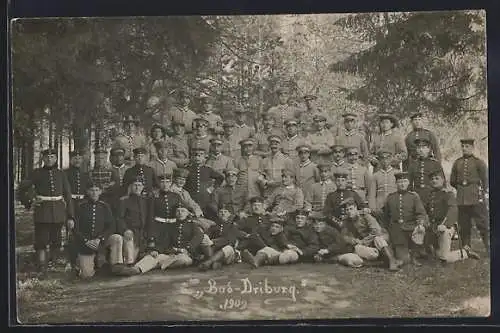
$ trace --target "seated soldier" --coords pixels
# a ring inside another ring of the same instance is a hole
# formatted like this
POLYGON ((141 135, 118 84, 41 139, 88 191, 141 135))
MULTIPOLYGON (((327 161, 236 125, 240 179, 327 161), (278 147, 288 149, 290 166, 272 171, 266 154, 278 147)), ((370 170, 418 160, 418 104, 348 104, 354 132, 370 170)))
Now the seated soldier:
POLYGON ((358 255, 354 253, 354 247, 346 242, 345 241, 339 231, 326 223, 326 217, 320 212, 313 212, 310 216, 313 221, 313 228, 318 237, 319 243, 319 249, 313 256, 314 262, 338 262, 344 265, 357 268, 362 266, 363 260, 358 255))
MULTIPOLYGON (((80 277, 86 279, 95 276, 96 260, 98 255, 102 256, 108 246, 111 251, 111 258, 116 258, 117 247, 116 244, 116 238, 121 236, 114 234, 115 229, 115 225, 109 205, 98 199, 103 190, 98 183, 89 182, 87 192, 87 200, 84 200, 76 209, 76 215, 74 230, 74 239, 76 247, 78 271, 80 277)), ((111 260, 110 264, 118 264, 111 260)))
POLYGON ((282 185, 273 191, 269 197, 265 200, 264 204, 267 210, 271 210, 272 214, 283 216, 288 213, 292 213, 298 209, 302 209, 304 205, 304 196, 302 190, 294 184, 294 172, 283 168, 282 173, 282 185))
POLYGON ((461 249, 451 251, 451 242, 457 220, 458 211, 455 194, 453 192, 445 190, 445 178, 442 169, 439 168, 429 173, 431 191, 429 195, 421 198, 429 218, 430 226, 426 231, 424 241, 428 248, 434 248, 436 257, 443 262, 451 263, 469 258, 479 259, 479 255, 471 250, 470 246, 466 245, 461 249))
POLYGON ((260 225, 257 229, 258 237, 261 242, 261 246, 254 256, 247 252, 242 252, 242 257, 244 256, 246 262, 250 263, 253 268, 257 268, 263 265, 288 264, 297 262, 299 258, 299 249, 288 241, 285 234, 283 225, 285 220, 277 216, 270 219, 270 223, 267 225, 260 225))
POLYGON ((260 225, 269 225, 269 214, 266 213, 263 198, 259 197, 254 197, 250 199, 250 215, 242 218, 238 221, 237 225, 241 233, 241 238, 239 242, 238 249, 242 249, 242 259, 249 258, 248 253, 251 255, 256 253, 262 246, 262 241, 259 239, 257 231, 260 225), (247 252, 248 254, 243 254, 247 252))
POLYGON ((218 217, 216 224, 209 228, 206 234, 207 234, 214 244, 212 245, 214 254, 199 265, 200 270, 216 269, 220 269, 223 264, 228 265, 233 264, 237 258, 237 253, 235 247, 240 232, 237 226, 234 222, 234 216, 230 206, 221 205, 219 210, 218 217))
POLYGON ((288 240, 297 247, 297 252, 299 255, 299 261, 313 261, 313 257, 319 249, 319 240, 316 233, 308 222, 308 212, 304 210, 300 209, 293 214, 295 223, 290 223, 285 229, 285 233, 288 240))
POLYGON ((166 223, 162 231, 163 237, 154 237, 150 238, 147 245, 149 253, 145 256, 132 267, 125 267, 120 271, 120 275, 130 276, 145 273, 156 268, 163 270, 170 268, 175 268, 191 266, 194 260, 199 254, 199 249, 203 238, 203 234, 201 230, 194 222, 189 210, 180 203, 176 208, 176 223, 166 223))
POLYGON ((374 217, 368 214, 360 214, 356 203, 353 198, 348 198, 340 204, 345 209, 346 215, 343 225, 342 234, 346 242, 354 246, 355 251, 362 259, 369 260, 379 259, 380 251, 385 255, 389 263, 389 270, 393 271, 397 271, 403 262, 395 259, 392 249, 388 244, 389 238, 388 232, 382 228, 374 217))

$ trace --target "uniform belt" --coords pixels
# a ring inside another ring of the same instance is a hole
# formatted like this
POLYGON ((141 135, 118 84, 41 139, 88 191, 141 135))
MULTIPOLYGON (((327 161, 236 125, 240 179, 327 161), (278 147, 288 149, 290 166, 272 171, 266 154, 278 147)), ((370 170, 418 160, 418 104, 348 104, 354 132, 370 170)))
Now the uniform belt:
POLYGON ((155 217, 154 220, 160 223, 175 223, 177 219, 173 218, 168 219, 170 218, 155 217))
POLYGON ((353 190, 364 190, 367 188, 363 187, 351 186, 353 190))
POLYGON ((63 200, 63 196, 44 196, 38 195, 36 198, 41 201, 58 201, 63 200))
POLYGON ((83 199, 85 196, 82 194, 72 194, 71 197, 73 199, 83 199))

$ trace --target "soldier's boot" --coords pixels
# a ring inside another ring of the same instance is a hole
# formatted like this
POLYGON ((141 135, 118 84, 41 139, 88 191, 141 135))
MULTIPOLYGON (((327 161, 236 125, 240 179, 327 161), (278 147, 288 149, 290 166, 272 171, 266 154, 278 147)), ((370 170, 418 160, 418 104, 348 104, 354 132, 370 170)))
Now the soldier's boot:
POLYGON ((255 258, 247 249, 243 249, 245 250, 241 251, 241 255, 242 261, 249 264, 253 267, 255 267, 256 263, 255 262, 255 258))
POLYGON ((479 254, 478 254, 471 249, 470 246, 466 246, 468 245, 464 246, 463 250, 467 253, 467 257, 469 258, 476 259, 476 260, 480 259, 480 258, 479 254))
POLYGON ((225 257, 224 256, 223 252, 219 250, 213 255, 209 257, 208 258, 208 259, 203 262, 198 266, 199 270, 204 271, 210 269, 215 262, 223 259, 225 257))
POLYGON ((216 252, 212 258, 212 262, 211 267, 213 270, 217 270, 221 268, 222 268, 222 264, 225 257, 224 253, 220 250, 216 252))
POLYGON ((399 260, 396 259, 392 250, 388 245, 381 249, 387 258, 389 263, 389 270, 392 271, 398 271, 403 264, 403 261, 399 260))
POLYGON ((41 279, 45 278, 47 276, 48 256, 47 250, 43 249, 44 250, 38 250, 37 253, 37 269, 40 280, 41 279))
POLYGON ((255 257, 254 264, 253 263, 253 268, 257 268, 263 265, 266 261, 268 257, 267 254, 263 253, 257 253, 255 257))
POLYGON ((489 233, 481 233, 481 237, 487 253, 488 259, 490 256, 490 244, 489 233))
POLYGON ((213 255, 213 248, 210 246, 201 246, 201 250, 204 256, 205 261, 206 260, 210 259, 213 255))

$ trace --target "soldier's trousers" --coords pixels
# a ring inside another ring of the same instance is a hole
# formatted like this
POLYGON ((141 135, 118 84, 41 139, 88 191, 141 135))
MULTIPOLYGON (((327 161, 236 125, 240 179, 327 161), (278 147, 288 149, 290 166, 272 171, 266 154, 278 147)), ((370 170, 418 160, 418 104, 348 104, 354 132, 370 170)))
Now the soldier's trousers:
POLYGON ((109 237, 108 243, 111 250, 110 254, 109 261, 111 265, 118 264, 131 264, 135 263, 138 257, 139 253, 139 248, 133 238, 129 240, 124 239, 124 237, 118 234, 114 234, 109 237))
POLYGON ((158 256, 154 257, 148 254, 135 264, 134 266, 140 269, 141 273, 147 272, 156 268, 160 268, 163 270, 169 267, 174 268, 182 267, 186 267, 192 265, 193 261, 189 254, 175 254, 171 255, 163 254, 158 254, 158 256))
POLYGON ((477 228, 487 248, 489 248, 489 215, 485 204, 483 203, 473 205, 458 205, 458 223, 460 228, 459 232, 461 237, 462 237, 463 245, 471 245, 471 240, 472 218, 474 218, 477 228))
POLYGON ((260 254, 264 254, 267 256, 266 263, 271 264, 285 264, 294 263, 298 261, 299 257, 298 253, 292 250, 279 251, 271 247, 267 246, 257 251, 257 255, 260 254))
POLYGON ((391 241, 393 245, 396 259, 401 260, 405 263, 408 263, 410 260, 410 252, 414 255, 423 249, 423 245, 418 245, 413 242, 412 237, 413 230, 405 230, 401 229, 400 225, 392 224, 389 229, 390 237, 391 241))
MULTIPOLYGON (((111 265, 121 263, 123 263, 122 246, 123 248, 123 240, 122 236, 117 234, 112 234, 108 239, 105 244, 101 245, 110 250, 109 262, 111 265)), ((79 276, 83 278, 92 278, 95 274, 95 265, 96 255, 100 255, 100 253, 94 253, 92 254, 78 254, 77 260, 78 264, 79 272, 79 276)))
POLYGON ((425 240, 426 244, 432 244, 436 249, 436 256, 440 259, 449 263, 451 263, 466 259, 469 257, 466 251, 462 249, 455 250, 451 251, 452 240, 453 234, 452 229, 447 228, 444 232, 439 232, 435 233, 431 231, 426 232, 426 236, 425 240))

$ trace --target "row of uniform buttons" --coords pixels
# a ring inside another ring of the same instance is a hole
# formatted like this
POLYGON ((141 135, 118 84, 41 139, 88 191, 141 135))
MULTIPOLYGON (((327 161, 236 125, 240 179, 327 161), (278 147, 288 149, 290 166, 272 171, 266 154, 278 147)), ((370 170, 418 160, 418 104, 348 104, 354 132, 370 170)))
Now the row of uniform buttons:
POLYGON ((53 195, 54 195, 55 191, 55 187, 53 171, 51 168, 49 171, 49 176, 50 190, 50 194, 53 195))
POLYGON ((405 223, 404 222, 403 215, 404 217, 403 208, 403 193, 399 193, 399 221, 397 221, 401 224, 405 223))

